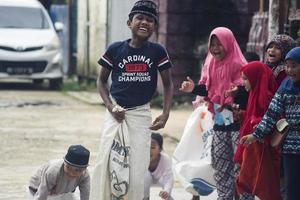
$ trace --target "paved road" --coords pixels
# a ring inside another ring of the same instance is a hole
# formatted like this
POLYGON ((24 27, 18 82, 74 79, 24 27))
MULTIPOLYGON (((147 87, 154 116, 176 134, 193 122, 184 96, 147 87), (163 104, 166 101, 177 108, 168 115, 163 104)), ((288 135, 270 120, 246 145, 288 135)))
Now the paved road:
MULTIPOLYGON (((25 187, 28 182, 29 178, 38 166, 51 159, 62 158, 70 144, 82 144, 91 150, 91 171, 96 158, 105 108, 98 104, 87 104, 65 93, 49 91, 42 87, 33 87, 27 84, 6 84, 0 83, 0 133, 1 137, 0 144, 0 200, 25 200, 25 187)), ((166 127, 160 131, 165 136, 165 152, 171 155, 175 148, 178 140, 179 140, 186 120, 191 112, 191 108, 186 109, 173 110, 166 127)), ((183 190, 177 182, 174 189, 173 195, 175 200, 188 200, 192 197, 183 190)), ((160 199, 156 196, 158 188, 152 190, 153 195, 152 200, 160 199)), ((161 111, 153 109, 153 117, 157 116, 161 111)), ((91 99, 98 99, 97 94, 93 94, 91 99)), ((203 199, 216 199, 214 195, 203 199)))

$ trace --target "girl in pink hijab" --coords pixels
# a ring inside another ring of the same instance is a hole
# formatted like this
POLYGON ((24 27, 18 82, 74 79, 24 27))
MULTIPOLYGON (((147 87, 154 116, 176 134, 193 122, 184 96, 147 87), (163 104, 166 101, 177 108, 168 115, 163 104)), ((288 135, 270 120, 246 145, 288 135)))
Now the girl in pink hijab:
MULTIPOLYGON (((237 143, 237 138, 239 134, 239 122, 234 119, 233 112, 233 103, 240 103, 234 100, 233 96, 238 96, 237 91, 242 91, 237 88, 242 88, 242 81, 240 71, 242 66, 247 63, 232 32, 228 28, 222 27, 218 27, 213 30, 210 35, 208 45, 209 51, 202 69, 202 75, 198 85, 196 87, 194 83, 188 76, 186 81, 183 82, 179 90, 185 92, 191 92, 197 95, 207 97, 205 98, 209 103, 209 111, 213 113, 214 119, 214 126, 213 128, 214 134, 212 146, 212 165, 215 170, 214 178, 215 178, 218 195, 218 200, 224 200, 233 199, 234 194, 235 182, 234 164, 233 159, 234 153, 237 143)), ((247 101, 244 99, 239 99, 242 101, 247 101)), ((239 102, 244 104, 246 102, 239 102)))

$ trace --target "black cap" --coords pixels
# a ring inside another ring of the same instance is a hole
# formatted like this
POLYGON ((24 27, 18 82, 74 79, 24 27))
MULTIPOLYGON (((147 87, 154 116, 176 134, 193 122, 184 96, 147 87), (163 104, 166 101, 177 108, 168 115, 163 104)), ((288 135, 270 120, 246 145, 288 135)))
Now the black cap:
POLYGON ((90 153, 86 148, 81 145, 71 145, 69 148, 67 153, 64 158, 64 161, 68 164, 75 167, 84 168, 88 166, 89 159, 90 153))
POLYGON ((149 0, 138 0, 134 5, 129 15, 129 17, 134 15, 135 14, 139 13, 147 15, 154 18, 157 24, 158 20, 158 7, 153 1, 149 0))

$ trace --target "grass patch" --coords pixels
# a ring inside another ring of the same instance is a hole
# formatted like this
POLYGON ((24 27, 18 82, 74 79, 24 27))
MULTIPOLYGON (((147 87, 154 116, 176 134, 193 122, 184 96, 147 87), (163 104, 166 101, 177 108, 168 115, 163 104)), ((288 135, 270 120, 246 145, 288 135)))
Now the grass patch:
POLYGON ((63 85, 62 85, 61 89, 63 92, 72 91, 97 91, 96 82, 97 81, 83 80, 79 81, 77 77, 72 77, 64 79, 63 85))
MULTIPOLYGON (((193 95, 177 95, 179 96, 174 96, 172 102, 172 109, 177 109, 185 107, 190 107, 192 106, 192 102, 195 98, 195 96, 193 95)), ((163 95, 156 92, 153 97, 151 101, 151 107, 156 108, 163 108, 163 95)))

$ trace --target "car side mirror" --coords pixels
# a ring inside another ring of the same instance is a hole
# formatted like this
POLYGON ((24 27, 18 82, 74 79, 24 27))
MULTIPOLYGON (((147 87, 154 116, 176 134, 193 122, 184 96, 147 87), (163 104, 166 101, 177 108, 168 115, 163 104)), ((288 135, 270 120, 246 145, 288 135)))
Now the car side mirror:
POLYGON ((64 26, 65 25, 61 22, 55 22, 54 25, 56 31, 59 32, 63 30, 64 26))

